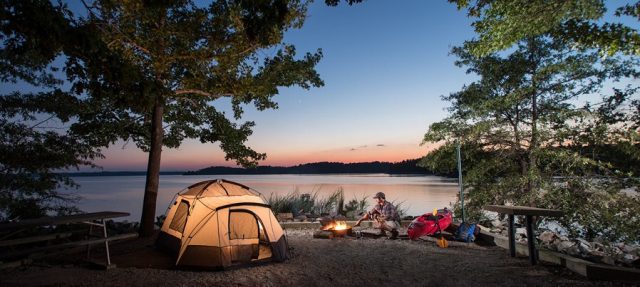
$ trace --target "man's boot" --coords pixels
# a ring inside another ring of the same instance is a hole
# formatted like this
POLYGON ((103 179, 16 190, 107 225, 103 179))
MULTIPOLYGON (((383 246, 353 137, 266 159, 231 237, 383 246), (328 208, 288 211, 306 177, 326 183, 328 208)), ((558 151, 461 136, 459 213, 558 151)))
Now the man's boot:
POLYGON ((398 231, 394 229, 394 230, 391 231, 391 235, 392 234, 390 238, 390 239, 394 240, 398 238, 399 231, 398 233, 398 231))

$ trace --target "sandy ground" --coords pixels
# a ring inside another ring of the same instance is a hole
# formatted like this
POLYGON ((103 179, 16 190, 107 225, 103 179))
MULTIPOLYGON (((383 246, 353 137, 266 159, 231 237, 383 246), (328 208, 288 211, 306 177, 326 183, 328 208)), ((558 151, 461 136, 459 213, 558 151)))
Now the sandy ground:
POLYGON ((292 248, 293 258, 283 263, 271 263, 232 269, 224 271, 189 271, 172 269, 170 259, 152 249, 149 241, 135 240, 112 245, 112 259, 119 267, 108 271, 91 269, 84 265, 64 261, 81 258, 81 254, 70 254, 65 256, 63 261, 36 264, 23 268, 0 270, 0 286, 225 286, 637 286, 640 282, 612 282, 590 281, 563 268, 547 265, 530 266, 525 258, 512 258, 507 255, 507 251, 498 247, 458 244, 445 249, 437 247, 433 242, 366 238, 362 239, 312 239, 312 230, 288 231, 289 242, 292 248))

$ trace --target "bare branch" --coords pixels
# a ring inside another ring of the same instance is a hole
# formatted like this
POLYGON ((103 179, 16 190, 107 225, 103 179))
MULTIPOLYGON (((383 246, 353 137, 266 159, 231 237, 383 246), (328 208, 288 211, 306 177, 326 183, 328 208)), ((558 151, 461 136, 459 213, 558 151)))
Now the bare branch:
POLYGON ((55 117, 53 115, 37 123, 30 127, 30 129, 31 129, 35 128, 44 123, 52 119, 53 118, 55 117))

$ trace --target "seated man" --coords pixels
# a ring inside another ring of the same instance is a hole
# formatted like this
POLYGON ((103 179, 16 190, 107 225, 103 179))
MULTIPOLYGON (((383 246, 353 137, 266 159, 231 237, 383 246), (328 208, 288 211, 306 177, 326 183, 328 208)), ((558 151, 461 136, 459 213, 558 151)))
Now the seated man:
POLYGON ((391 203, 386 201, 384 193, 378 192, 374 197, 374 199, 377 199, 377 202, 370 212, 365 213, 356 223, 354 226, 359 226, 362 220, 370 219, 374 220, 374 227, 380 229, 382 235, 386 234, 385 231, 390 231, 392 235, 390 239, 396 239, 398 235, 398 231, 397 230, 400 225, 399 221, 399 217, 397 213, 396 209, 391 203))

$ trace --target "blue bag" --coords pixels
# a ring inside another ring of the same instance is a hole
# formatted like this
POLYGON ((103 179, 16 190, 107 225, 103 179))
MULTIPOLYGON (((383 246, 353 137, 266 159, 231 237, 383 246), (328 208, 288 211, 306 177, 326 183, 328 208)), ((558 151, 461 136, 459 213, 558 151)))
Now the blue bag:
POLYGON ((460 225, 454 236, 455 240, 469 243, 470 242, 474 242, 475 240, 475 235, 479 232, 480 228, 475 224, 472 224, 464 222, 460 224, 460 225))

